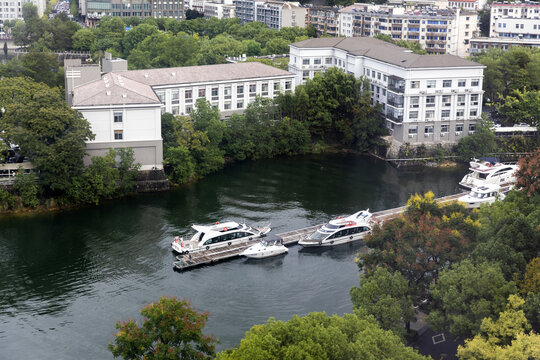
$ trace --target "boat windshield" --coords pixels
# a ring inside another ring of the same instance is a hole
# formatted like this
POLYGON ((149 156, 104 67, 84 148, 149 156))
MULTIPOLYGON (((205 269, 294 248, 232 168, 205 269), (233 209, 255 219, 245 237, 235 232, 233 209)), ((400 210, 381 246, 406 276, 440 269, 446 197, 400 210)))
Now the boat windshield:
POLYGON ((342 226, 336 225, 334 225, 330 223, 328 223, 324 226, 328 229, 333 230, 339 229, 342 226))
POLYGON ((323 240, 329 235, 327 234, 322 233, 318 231, 316 232, 315 232, 309 236, 309 239, 314 240, 318 240, 316 241, 323 240))

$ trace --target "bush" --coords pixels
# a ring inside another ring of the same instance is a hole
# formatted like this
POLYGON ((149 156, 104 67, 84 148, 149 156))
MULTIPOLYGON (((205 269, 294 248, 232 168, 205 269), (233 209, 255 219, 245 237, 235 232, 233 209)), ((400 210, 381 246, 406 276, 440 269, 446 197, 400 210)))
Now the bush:
POLYGON ((14 204, 14 200, 15 200, 13 195, 7 191, 3 189, 0 189, 0 211, 4 211, 8 210, 13 209, 14 204))
POLYGON ((23 206, 30 208, 35 208, 39 205, 39 201, 37 197, 38 191, 39 189, 36 183, 35 175, 32 173, 26 173, 20 168, 13 185, 14 188, 21 198, 23 206))

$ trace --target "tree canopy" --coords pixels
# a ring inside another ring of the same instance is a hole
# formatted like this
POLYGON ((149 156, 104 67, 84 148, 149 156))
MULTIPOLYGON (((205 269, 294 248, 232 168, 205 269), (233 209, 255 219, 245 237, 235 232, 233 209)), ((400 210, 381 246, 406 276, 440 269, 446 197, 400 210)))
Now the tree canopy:
POLYGON ((118 331, 109 345, 109 349, 115 357, 121 357, 126 360, 139 359, 153 360, 164 359, 212 359, 214 354, 215 340, 210 336, 206 336, 202 332, 208 318, 208 313, 198 313, 187 301, 174 298, 161 297, 158 302, 144 307, 141 311, 143 318, 142 326, 133 320, 118 322, 115 327, 118 331))
POLYGON ((289 322, 277 321, 272 318, 265 324, 253 326, 247 333, 238 346, 218 354, 217 359, 222 360, 237 359, 258 360, 311 359, 345 360, 350 359, 426 359, 413 349, 402 344, 399 337, 378 327, 376 320, 357 311, 353 314, 346 314, 342 317, 335 315, 330 317, 323 313, 311 313, 304 317, 294 316, 289 322))
POLYGON ((517 177, 517 186, 520 187, 530 196, 535 194, 538 195, 540 194, 540 148, 535 150, 532 154, 520 158, 518 162, 519 168, 516 175, 517 177))

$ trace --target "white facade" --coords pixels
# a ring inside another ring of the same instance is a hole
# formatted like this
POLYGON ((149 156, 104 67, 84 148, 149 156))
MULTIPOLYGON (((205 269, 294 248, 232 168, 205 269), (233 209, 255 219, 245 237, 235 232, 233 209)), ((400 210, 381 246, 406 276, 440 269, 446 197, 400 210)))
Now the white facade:
POLYGON ((26 3, 30 3, 34 4, 37 8, 38 15, 39 17, 43 16, 46 6, 46 0, 6 0, 0 2, 0 23, 3 23, 4 20, 12 20, 23 19, 22 7, 26 3))
POLYGON ((235 17, 235 8, 232 0, 227 0, 219 2, 211 2, 213 1, 204 2, 203 8, 204 10, 204 15, 206 19, 213 17, 220 19, 229 19, 235 17))
POLYGON ((477 0, 449 0, 447 6, 450 8, 459 8, 467 10, 478 10, 479 8, 479 4, 477 0))
POLYGON ((282 27, 305 27, 306 8, 300 6, 300 3, 296 2, 270 1, 268 0, 262 3, 255 3, 256 21, 264 23, 270 28, 281 30, 282 27))
POLYGON ((361 37, 371 37, 381 34, 390 36, 394 40, 403 40, 417 42, 430 54, 437 54, 446 53, 463 57, 469 56, 468 51, 470 39, 478 32, 478 18, 476 13, 459 9, 452 10, 442 9, 432 9, 430 10, 409 8, 398 6, 362 4, 358 3, 339 10, 340 18, 340 35, 348 37, 356 36, 361 37))
POLYGON ((490 37, 528 39, 540 39, 540 4, 536 3, 495 3, 491 5, 490 22, 490 37))
POLYGON ((332 67, 337 67, 357 78, 364 76, 370 81, 373 104, 379 103, 382 107, 382 113, 395 142, 416 144, 455 143, 460 139, 474 132, 476 122, 480 117, 483 92, 482 88, 483 66, 472 62, 448 55, 414 55, 403 49, 373 38, 358 38, 356 39, 313 39, 290 45, 289 71, 295 73, 298 85, 313 77, 316 72, 320 72, 332 67))

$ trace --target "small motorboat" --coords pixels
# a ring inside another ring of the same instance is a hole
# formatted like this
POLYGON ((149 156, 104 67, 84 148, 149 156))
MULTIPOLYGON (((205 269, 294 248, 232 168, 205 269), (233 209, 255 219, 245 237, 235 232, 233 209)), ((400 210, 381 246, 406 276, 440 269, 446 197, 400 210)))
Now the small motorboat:
POLYGON ((463 188, 470 190, 474 188, 492 184, 501 186, 502 187, 517 183, 516 172, 519 168, 519 166, 500 163, 497 158, 482 158, 479 160, 473 158, 470 162, 470 173, 464 176, 459 185, 463 188))
POLYGON ((331 220, 316 231, 307 237, 302 239, 298 243, 304 247, 329 246, 347 243, 363 239, 366 236, 371 233, 372 227, 372 214, 367 210, 360 211, 352 215, 344 217, 341 216, 336 219, 331 220))
POLYGON ((259 259, 266 258, 288 253, 288 249, 284 246, 282 238, 278 236, 272 235, 264 238, 256 244, 248 248, 240 254, 248 258, 259 259))
POLYGON ((501 191, 500 185, 491 184, 487 184, 482 186, 476 187, 471 190, 469 194, 460 197, 457 201, 464 203, 467 208, 479 208, 483 204, 489 204, 493 203, 498 200, 502 200, 506 197, 501 191))

